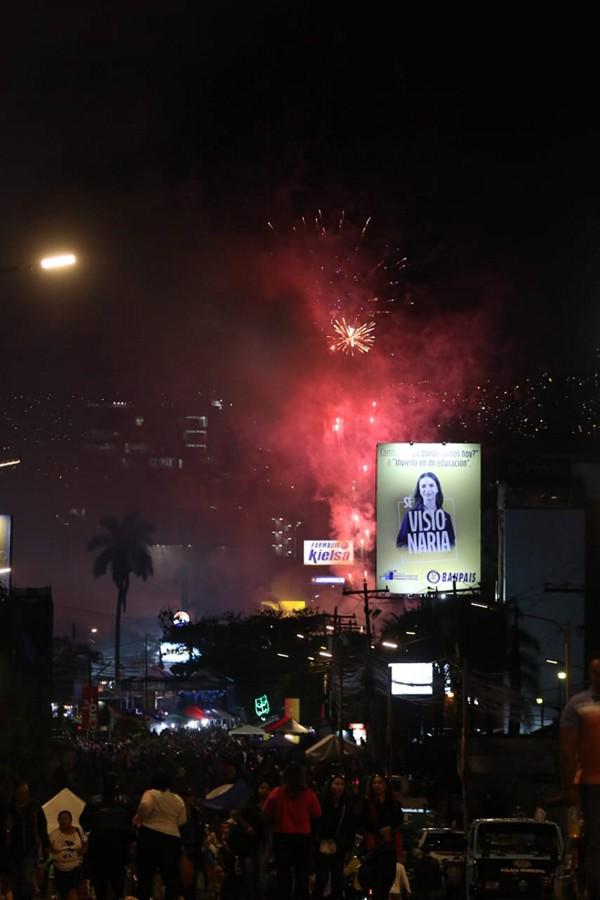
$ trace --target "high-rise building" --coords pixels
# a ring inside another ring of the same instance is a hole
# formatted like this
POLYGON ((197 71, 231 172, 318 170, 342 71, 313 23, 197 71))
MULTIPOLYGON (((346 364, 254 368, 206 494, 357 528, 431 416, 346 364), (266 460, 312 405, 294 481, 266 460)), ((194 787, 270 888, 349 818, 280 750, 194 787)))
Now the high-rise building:
POLYGON ((271 519, 272 525, 272 545, 273 551, 276 556, 291 559, 296 559, 301 558, 300 532, 303 522, 291 520, 285 517, 277 516, 271 519))
POLYGON ((536 677, 540 724, 545 715, 546 721, 556 717, 570 694, 582 689, 586 682, 585 663, 585 633, 590 624, 586 619, 586 597, 589 585, 586 561, 586 548, 590 501, 588 478, 579 473, 572 457, 550 460, 529 460, 510 467, 507 480, 500 488, 498 498, 498 599, 511 604, 514 610, 514 624, 535 640, 520 650, 538 670, 529 673, 536 677))
POLYGON ((181 470, 207 461, 209 456, 208 429, 210 420, 205 412, 190 410, 166 401, 150 407, 128 400, 102 401, 87 403, 83 433, 84 448, 87 454, 95 457, 97 462, 103 459, 111 466, 129 469, 136 467, 170 470, 181 470))

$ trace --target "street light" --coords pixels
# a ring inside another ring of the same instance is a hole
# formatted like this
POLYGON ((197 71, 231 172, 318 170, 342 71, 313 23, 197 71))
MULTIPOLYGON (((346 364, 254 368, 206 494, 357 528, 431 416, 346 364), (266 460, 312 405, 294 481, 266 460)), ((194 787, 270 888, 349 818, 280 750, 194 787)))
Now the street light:
POLYGON ((9 460, 1 461, 0 464, 0 468, 15 466, 21 463, 21 459, 12 459, 14 460, 9 460))
POLYGON ((77 257, 72 253, 66 253, 42 258, 39 264, 42 269, 47 270, 69 267, 75 265, 77 262, 77 257))
POLYGON ((536 704, 540 706, 540 726, 542 730, 544 727, 544 698, 539 696, 536 699, 536 704))
MULTIPOLYGON (((565 680, 565 697, 568 702, 570 696, 571 678, 571 645, 572 635, 571 622, 567 621, 563 623, 549 617, 528 613, 521 612, 515 602, 514 606, 517 628, 518 626, 518 618, 521 617, 546 622, 554 626, 560 633, 563 640, 565 673, 564 672, 561 680, 565 680)), ((546 662, 553 664, 558 664, 558 661, 547 659, 546 662)))

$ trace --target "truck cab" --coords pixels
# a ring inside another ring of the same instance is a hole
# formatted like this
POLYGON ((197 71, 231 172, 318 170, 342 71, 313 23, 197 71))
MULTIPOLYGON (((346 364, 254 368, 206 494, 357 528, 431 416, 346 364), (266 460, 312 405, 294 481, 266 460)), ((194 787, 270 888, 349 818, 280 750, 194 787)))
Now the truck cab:
POLYGON ((492 900, 496 898, 522 898, 526 900, 562 900, 566 884, 563 871, 563 842, 560 829, 554 822, 541 822, 530 819, 477 819, 472 822, 468 833, 465 870, 466 900, 492 900))

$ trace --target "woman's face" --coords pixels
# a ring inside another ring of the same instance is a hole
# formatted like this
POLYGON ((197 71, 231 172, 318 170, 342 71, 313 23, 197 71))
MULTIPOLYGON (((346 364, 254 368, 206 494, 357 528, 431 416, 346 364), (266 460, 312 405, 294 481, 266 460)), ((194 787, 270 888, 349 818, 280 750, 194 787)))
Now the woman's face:
POLYGON ((271 790, 270 785, 266 782, 261 782, 258 786, 257 793, 260 802, 266 800, 269 795, 271 790))
POLYGON ((438 492, 438 488, 434 479, 428 476, 424 476, 419 481, 419 493, 425 503, 434 503, 438 492))
POLYGON ((18 805, 24 805, 28 803, 30 798, 29 786, 24 783, 19 785, 15 793, 15 799, 18 805))
POLYGON ((371 784, 373 793, 376 797, 381 798, 385 796, 387 790, 387 786, 385 781, 383 777, 377 774, 372 780, 371 784))
POLYGON ((62 830, 67 830, 71 827, 72 821, 72 817, 70 813, 64 811, 59 814, 58 819, 59 828, 62 830))
POLYGON ((345 788, 345 781, 341 776, 337 776, 332 779, 330 786, 330 789, 332 797, 334 801, 339 800, 342 796, 344 792, 345 788))

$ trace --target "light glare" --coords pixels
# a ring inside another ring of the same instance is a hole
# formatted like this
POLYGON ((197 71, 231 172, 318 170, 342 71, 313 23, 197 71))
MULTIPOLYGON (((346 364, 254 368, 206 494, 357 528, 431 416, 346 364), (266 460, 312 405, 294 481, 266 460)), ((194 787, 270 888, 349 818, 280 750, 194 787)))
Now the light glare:
POLYGON ((65 254, 42 258, 39 265, 46 270, 58 268, 68 267, 76 264, 77 260, 74 254, 68 253, 70 254, 65 254))
POLYGON ((16 459, 12 460, 4 461, 0 462, 0 468, 18 465, 22 461, 19 459, 16 459))

